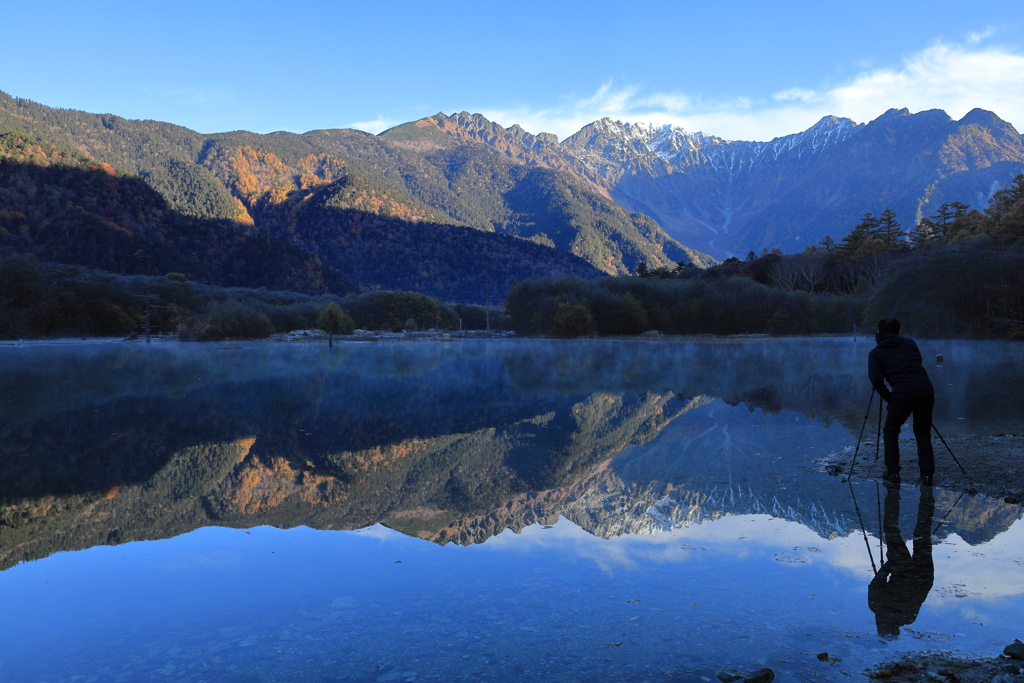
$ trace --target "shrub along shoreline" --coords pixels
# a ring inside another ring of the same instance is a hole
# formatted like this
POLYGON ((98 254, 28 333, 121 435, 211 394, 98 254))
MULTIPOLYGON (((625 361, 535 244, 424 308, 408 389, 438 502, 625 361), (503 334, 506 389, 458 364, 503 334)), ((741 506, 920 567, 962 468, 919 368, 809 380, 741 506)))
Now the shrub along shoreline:
POLYGON ((862 319, 862 304, 852 297, 779 290, 743 277, 730 277, 716 280, 680 280, 645 278, 608 278, 592 281, 563 278, 519 282, 512 286, 506 305, 510 327, 518 334, 564 337, 637 335, 651 330, 670 335, 738 335, 761 334, 776 335, 838 334, 850 331, 862 319))
POLYGON ((183 340, 260 339, 275 333, 318 328, 318 316, 333 303, 344 314, 334 334, 350 333, 355 327, 378 331, 412 331, 428 329, 462 330, 505 330, 505 316, 502 308, 463 304, 444 304, 436 298, 412 292, 376 291, 342 296, 305 294, 288 291, 222 287, 192 282, 180 274, 171 273, 166 276, 123 276, 76 266, 37 261, 33 256, 17 255, 0 258, 0 339, 22 339, 68 337, 114 337, 145 333, 147 313, 152 334, 177 335, 183 340))

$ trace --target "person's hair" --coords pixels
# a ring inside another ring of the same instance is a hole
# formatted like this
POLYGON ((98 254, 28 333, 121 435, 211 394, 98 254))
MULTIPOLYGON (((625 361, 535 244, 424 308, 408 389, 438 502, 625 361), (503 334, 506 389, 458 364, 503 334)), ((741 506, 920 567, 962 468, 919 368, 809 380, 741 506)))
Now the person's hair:
POLYGON ((882 319, 878 321, 877 328, 879 332, 885 332, 898 335, 900 331, 901 325, 897 319, 882 319))

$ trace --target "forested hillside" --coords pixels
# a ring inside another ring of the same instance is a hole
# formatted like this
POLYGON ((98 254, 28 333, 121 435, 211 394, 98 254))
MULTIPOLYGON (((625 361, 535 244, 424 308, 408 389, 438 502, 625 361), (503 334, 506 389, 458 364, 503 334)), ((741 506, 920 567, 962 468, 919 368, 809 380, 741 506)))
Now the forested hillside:
POLYGON ((181 215, 168 207, 163 197, 138 177, 118 172, 115 167, 16 133, 0 134, 0 254, 29 253, 45 260, 76 264, 122 274, 161 275, 175 271, 188 278, 228 286, 266 287, 307 292, 345 294, 352 286, 337 269, 325 265, 314 255, 270 236, 240 234, 233 224, 181 215))
MULTIPOLYGON (((331 210, 372 214, 385 231, 398 234, 390 247, 404 245, 405 252, 394 256, 400 262, 428 247, 421 241, 434 233, 430 226, 456 226, 519 237, 582 259, 606 273, 631 273, 641 261, 657 266, 670 266, 680 261, 714 262, 670 239, 650 217, 628 212, 565 171, 528 165, 476 143, 455 144, 444 134, 444 145, 425 142, 403 129, 376 136, 352 130, 319 130, 300 135, 282 132, 262 135, 242 131, 210 135, 155 121, 133 121, 114 116, 55 109, 0 93, 0 132, 20 132, 141 177, 165 198, 170 208, 184 215, 231 220, 250 234, 273 235, 317 255, 337 268, 391 257, 380 240, 365 245, 349 239, 349 250, 369 248, 331 263, 336 248, 306 234, 306 219, 321 225, 338 217, 313 216, 309 200, 317 189, 343 179, 346 187, 360 187, 360 193, 332 203, 331 210)), ((572 259, 539 258, 550 276, 579 271, 572 259)), ((402 287, 408 278, 358 281, 364 287, 402 287)), ((420 269, 443 281, 448 262, 431 269, 431 255, 420 269)), ((363 277, 386 277, 389 268, 363 268, 363 277)), ((520 273, 499 272, 496 279, 528 276, 520 273)), ((492 252, 499 241, 486 242, 492 252)), ((342 223, 361 222, 359 215, 342 223)), ((468 237, 463 250, 474 247, 468 237)), ((507 240, 501 250, 514 249, 507 240)), ((540 252, 529 251, 528 260, 540 252)))
POLYGON ((1024 338, 1024 177, 1021 173, 1007 188, 995 192, 982 212, 959 200, 941 205, 933 216, 925 216, 907 232, 893 210, 887 209, 877 216, 867 212, 839 242, 828 236, 798 254, 784 255, 780 250, 749 252, 744 259, 733 257, 712 268, 640 268, 638 276, 590 282, 553 278, 518 283, 511 291, 506 306, 512 327, 522 333, 568 336, 640 334, 652 330, 676 334, 709 334, 765 333, 781 335, 851 331, 855 324, 870 328, 878 318, 903 319, 916 336, 1024 338))
POLYGON ((353 281, 364 287, 413 290, 451 300, 478 303, 502 302, 513 280, 557 273, 590 279, 600 272, 570 254, 511 237, 436 222, 444 217, 413 199, 384 190, 371 173, 355 176, 346 164, 324 154, 300 159, 297 176, 273 154, 240 147, 217 168, 238 194, 241 214, 233 220, 198 218, 177 213, 146 181, 82 154, 41 142, 21 133, 0 134, 0 254, 29 253, 47 261, 77 264, 114 273, 160 275, 179 272, 191 280, 222 285, 340 294, 354 290, 353 281), (261 219, 258 227, 249 214, 261 219))

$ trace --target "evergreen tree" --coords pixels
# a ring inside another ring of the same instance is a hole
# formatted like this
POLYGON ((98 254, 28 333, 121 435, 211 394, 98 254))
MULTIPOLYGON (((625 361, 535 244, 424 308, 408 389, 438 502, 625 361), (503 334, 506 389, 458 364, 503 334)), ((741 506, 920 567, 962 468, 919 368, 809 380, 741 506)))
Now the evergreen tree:
POLYGON ((896 215, 893 209, 885 209, 877 220, 876 234, 883 243, 886 250, 894 250, 905 245, 906 232, 902 230, 900 223, 896 219, 896 215))
POLYGON ((1013 180, 1011 186, 1005 189, 995 192, 985 210, 986 216, 997 221, 1012 210, 1017 203, 1024 199, 1024 174, 1019 174, 1013 180))
POLYGON ((909 236, 912 244, 915 248, 923 247, 936 242, 940 239, 941 235, 940 229, 933 219, 923 216, 911 231, 909 236))
POLYGON ((878 242, 879 219, 868 212, 849 234, 843 238, 837 250, 842 256, 853 259, 858 259, 877 250, 876 246, 878 242))

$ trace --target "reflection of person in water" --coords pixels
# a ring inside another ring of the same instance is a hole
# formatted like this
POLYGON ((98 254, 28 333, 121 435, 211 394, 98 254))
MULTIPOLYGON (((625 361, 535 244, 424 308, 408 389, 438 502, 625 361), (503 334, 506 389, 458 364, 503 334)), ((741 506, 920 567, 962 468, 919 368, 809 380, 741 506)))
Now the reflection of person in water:
POLYGON ((913 432, 916 440, 922 486, 931 486, 935 468, 931 440, 932 414, 934 403, 934 388, 922 363, 921 353, 913 340, 899 336, 900 322, 894 319, 883 319, 878 322, 876 337, 877 346, 868 353, 868 374, 872 385, 882 399, 888 403, 886 420, 884 426, 884 457, 886 469, 883 479, 892 484, 900 484, 900 457, 898 440, 901 427, 913 413, 913 432), (886 380, 892 391, 885 385, 886 380))
POLYGON ((932 487, 922 487, 913 539, 913 556, 909 551, 899 529, 900 501, 900 488, 887 488, 884 506, 884 534, 888 556, 868 586, 868 600, 870 609, 874 612, 879 635, 893 639, 898 637, 902 626, 913 623, 933 584, 934 570, 932 555, 931 527, 934 513, 934 498, 932 487))

